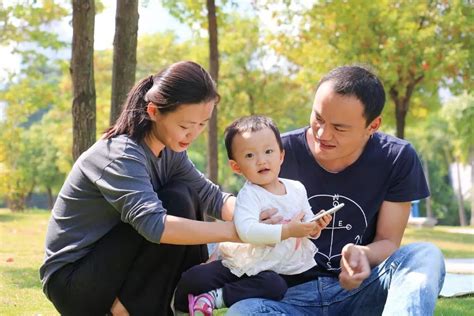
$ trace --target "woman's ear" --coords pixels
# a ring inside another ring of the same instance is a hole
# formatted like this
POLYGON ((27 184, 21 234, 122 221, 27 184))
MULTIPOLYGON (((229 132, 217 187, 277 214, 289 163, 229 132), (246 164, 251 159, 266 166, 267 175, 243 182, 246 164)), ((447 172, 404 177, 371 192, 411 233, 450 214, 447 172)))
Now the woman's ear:
POLYGON ((231 159, 230 161, 229 159, 229 164, 233 172, 237 174, 241 174, 241 171, 239 166, 236 161, 231 159))
POLYGON ((158 110, 155 105, 151 102, 150 101, 147 105, 146 110, 151 120, 155 121, 156 119, 156 115, 158 110))

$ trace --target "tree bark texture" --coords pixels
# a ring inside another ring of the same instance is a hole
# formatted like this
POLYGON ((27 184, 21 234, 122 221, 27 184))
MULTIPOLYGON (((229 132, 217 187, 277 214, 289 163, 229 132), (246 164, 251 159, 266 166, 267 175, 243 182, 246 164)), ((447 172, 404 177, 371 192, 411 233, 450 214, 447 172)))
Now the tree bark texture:
POLYGON ((395 86, 392 86, 389 91, 391 99, 395 104, 396 128, 397 137, 403 139, 404 139, 404 133, 406 117, 407 113, 408 113, 410 101, 416 85, 422 81, 424 77, 424 75, 415 76, 414 74, 411 74, 410 80, 405 87, 405 91, 402 95, 395 86))
MULTIPOLYGON (((207 0, 208 20, 209 46, 209 52, 210 73, 215 82, 218 83, 219 63, 218 40, 218 29, 216 15, 216 8, 214 0, 207 0)), ((208 132, 208 158, 207 171, 209 179, 214 183, 218 183, 218 159, 217 132, 218 128, 217 123, 217 107, 215 107, 209 123, 208 132)))
POLYGON ((138 0, 117 0, 115 23, 114 50, 113 57, 112 84, 111 106, 110 117, 110 125, 114 124, 120 114, 123 104, 126 100, 127 94, 133 86, 135 81, 136 64, 137 37, 139 16, 138 11, 138 0))
POLYGON ((72 52, 71 65, 70 70, 72 79, 74 96, 72 105, 73 127, 73 159, 75 160, 96 141, 96 97, 94 77, 93 59, 94 47, 94 27, 95 11, 94 0, 73 0, 73 31, 72 52))

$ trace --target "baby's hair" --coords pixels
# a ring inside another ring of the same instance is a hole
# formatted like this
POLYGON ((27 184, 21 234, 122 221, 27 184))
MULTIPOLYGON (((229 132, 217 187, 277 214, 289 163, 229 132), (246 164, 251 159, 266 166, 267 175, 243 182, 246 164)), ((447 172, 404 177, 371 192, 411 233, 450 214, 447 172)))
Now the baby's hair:
POLYGON ((278 144, 281 151, 283 151, 283 147, 282 142, 279 131, 272 119, 264 116, 256 115, 252 115, 239 118, 233 122, 226 128, 224 133, 226 150, 229 159, 233 159, 232 147, 232 143, 235 135, 250 131, 250 132, 254 132, 262 130, 266 128, 270 128, 275 135, 278 144))

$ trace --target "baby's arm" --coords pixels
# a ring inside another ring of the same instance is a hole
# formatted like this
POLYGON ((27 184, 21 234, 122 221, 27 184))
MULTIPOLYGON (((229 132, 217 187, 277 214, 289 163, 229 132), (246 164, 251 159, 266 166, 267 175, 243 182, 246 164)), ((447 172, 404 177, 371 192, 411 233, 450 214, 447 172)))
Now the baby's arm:
POLYGON ((243 192, 240 192, 237 198, 236 205, 234 212, 234 222, 238 235, 243 242, 255 244, 274 244, 280 241, 281 235, 282 225, 280 224, 271 225, 259 222, 259 217, 260 205, 259 201, 252 196, 248 195, 242 195, 243 192))
POLYGON ((257 244, 274 244, 290 237, 306 237, 313 231, 317 224, 313 222, 309 223, 300 222, 305 213, 299 214, 288 223, 272 225, 260 222, 259 218, 262 207, 257 194, 248 194, 248 191, 241 191, 237 197, 236 208, 234 214, 234 222, 238 233, 241 240, 248 243, 257 244))

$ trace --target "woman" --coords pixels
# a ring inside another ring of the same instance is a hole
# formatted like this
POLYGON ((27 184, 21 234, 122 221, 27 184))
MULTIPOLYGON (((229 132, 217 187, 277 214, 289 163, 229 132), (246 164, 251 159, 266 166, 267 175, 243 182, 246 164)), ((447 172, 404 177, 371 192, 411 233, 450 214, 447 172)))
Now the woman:
POLYGON ((59 194, 53 209, 47 232, 45 261, 40 270, 44 291, 60 313, 66 315, 103 315, 107 314, 160 315, 171 314, 170 303, 175 286, 182 272, 195 265, 203 262, 208 258, 207 249, 201 244, 224 241, 239 241, 232 222, 203 222, 204 212, 227 221, 231 220, 235 198, 222 192, 199 172, 187 157, 186 149, 204 129, 219 98, 215 85, 209 74, 198 64, 191 62, 179 62, 150 77, 143 79, 130 91, 120 117, 104 136, 76 161, 59 194))

